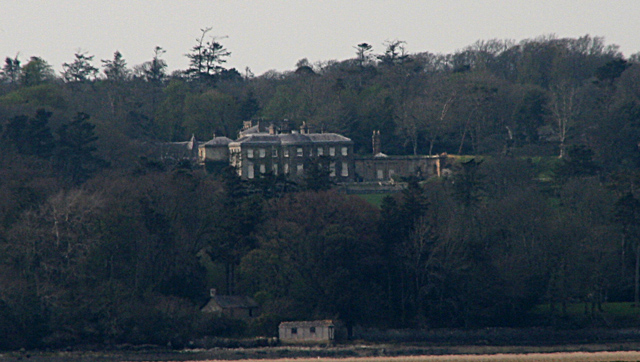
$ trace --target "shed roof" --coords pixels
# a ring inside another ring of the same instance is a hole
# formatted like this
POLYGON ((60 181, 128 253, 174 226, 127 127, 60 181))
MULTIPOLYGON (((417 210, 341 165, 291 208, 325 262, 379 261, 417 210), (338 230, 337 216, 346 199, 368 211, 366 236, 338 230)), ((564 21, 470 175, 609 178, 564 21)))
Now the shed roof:
POLYGON ((335 325, 334 321, 330 320, 317 320, 313 321, 297 321, 281 322, 279 326, 282 327, 286 328, 299 327, 320 327, 335 326, 335 325))

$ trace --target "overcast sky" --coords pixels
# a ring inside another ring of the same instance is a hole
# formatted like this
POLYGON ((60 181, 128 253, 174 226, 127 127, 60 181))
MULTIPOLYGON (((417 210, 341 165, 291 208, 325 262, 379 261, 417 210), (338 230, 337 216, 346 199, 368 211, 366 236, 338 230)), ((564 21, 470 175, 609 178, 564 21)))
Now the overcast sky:
POLYGON ((280 71, 293 70, 297 61, 305 57, 311 62, 348 59, 355 56, 354 46, 363 42, 373 44, 375 53, 381 53, 387 40, 405 40, 408 52, 452 53, 479 40, 500 39, 522 40, 550 34, 560 37, 577 37, 587 34, 604 37, 607 44, 618 44, 625 57, 640 51, 640 0, 396 0, 392 1, 372 0, 58 0, 0 0, 0 54, 1 58, 18 55, 23 64, 32 56, 41 56, 59 71, 63 62, 71 62, 78 50, 94 56, 94 65, 101 65, 99 59, 111 59, 115 50, 121 52, 130 67, 152 59, 154 46, 160 46, 166 50, 165 58, 170 70, 187 69, 188 61, 184 55, 194 44, 202 28, 209 27, 232 54, 226 66, 243 72, 247 66, 257 75, 272 69, 280 71))

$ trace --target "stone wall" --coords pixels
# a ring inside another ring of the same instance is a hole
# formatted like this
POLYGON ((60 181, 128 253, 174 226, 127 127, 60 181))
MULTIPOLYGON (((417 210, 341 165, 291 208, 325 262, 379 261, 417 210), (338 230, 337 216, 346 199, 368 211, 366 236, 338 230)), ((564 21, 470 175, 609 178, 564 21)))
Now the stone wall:
POLYGON ((354 160, 356 177, 357 181, 366 182, 371 182, 375 181, 382 182, 396 181, 402 178, 413 176, 423 179, 436 176, 441 176, 441 168, 447 156, 375 156, 377 157, 357 158, 354 160))

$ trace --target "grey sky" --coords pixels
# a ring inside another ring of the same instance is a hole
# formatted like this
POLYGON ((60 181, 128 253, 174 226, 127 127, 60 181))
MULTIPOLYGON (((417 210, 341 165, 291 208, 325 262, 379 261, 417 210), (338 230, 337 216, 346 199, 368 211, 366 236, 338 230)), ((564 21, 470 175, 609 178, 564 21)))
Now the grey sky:
POLYGON ((195 43, 201 28, 212 27, 211 34, 226 38, 220 40, 232 53, 227 65, 243 72, 247 66, 258 76, 268 70, 292 70, 299 59, 308 58, 311 62, 348 59, 355 56, 354 45, 363 42, 372 44, 376 53, 383 52, 385 40, 406 40, 408 52, 451 53, 479 40, 500 39, 521 40, 554 33, 559 37, 603 36, 608 44, 617 44, 626 57, 640 50, 640 0, 412 0, 377 1, 351 0, 101 0, 0 0, 0 57, 15 56, 18 52, 23 63, 31 56, 41 56, 59 72, 62 63, 72 61, 74 53, 80 50, 95 56, 94 66, 100 65, 99 59, 111 59, 114 51, 120 50, 130 67, 150 60, 156 45, 163 47, 170 70, 185 69, 189 63, 184 55, 195 43))

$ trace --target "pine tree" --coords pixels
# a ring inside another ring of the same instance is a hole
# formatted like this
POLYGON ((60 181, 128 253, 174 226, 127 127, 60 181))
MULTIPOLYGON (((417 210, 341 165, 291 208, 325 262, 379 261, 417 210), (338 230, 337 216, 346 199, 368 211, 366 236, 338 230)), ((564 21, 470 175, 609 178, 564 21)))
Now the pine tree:
POLYGON ((74 184, 79 184, 87 180, 94 173, 100 169, 107 166, 107 162, 95 155, 97 149, 95 143, 98 139, 94 132, 95 125, 88 122, 90 116, 85 113, 79 112, 73 121, 63 124, 57 131, 59 138, 55 156, 55 162, 64 175, 74 184))

